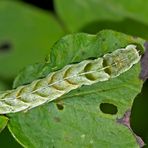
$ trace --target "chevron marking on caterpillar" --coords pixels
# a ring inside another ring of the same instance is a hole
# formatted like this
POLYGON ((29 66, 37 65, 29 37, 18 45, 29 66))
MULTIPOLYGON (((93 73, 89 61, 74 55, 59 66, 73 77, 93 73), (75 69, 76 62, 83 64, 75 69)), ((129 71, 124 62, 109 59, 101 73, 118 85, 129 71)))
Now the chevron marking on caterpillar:
POLYGON ((98 82, 105 81, 118 76, 131 68, 134 64, 138 63, 141 57, 138 52, 136 48, 136 46, 131 44, 124 48, 118 49, 112 52, 113 53, 108 53, 103 56, 93 60, 85 60, 79 63, 65 66, 63 69, 53 72, 52 72, 46 77, 45 78, 33 81, 32 83, 27 85, 21 86, 15 89, 4 92, 0 94, 0 114, 14 113, 20 111, 29 110, 33 108, 41 105, 48 102, 55 100, 61 96, 69 92, 74 89, 76 89, 82 86, 83 85, 90 85, 98 82))

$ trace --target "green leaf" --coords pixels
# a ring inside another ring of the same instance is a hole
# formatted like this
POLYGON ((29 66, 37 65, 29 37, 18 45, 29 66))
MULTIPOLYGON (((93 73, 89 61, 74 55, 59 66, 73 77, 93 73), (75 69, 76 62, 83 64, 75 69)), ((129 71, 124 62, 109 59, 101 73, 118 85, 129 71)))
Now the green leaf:
POLYGON ((49 53, 49 50, 53 43, 60 37, 64 34, 61 27, 56 20, 53 15, 49 12, 44 11, 35 7, 28 5, 20 1, 0 1, 0 21, 1 19, 0 28, 0 76, 8 79, 10 78, 14 78, 20 69, 29 64, 30 64, 43 61, 46 54, 49 53))
POLYGON ((106 2, 102 0, 98 1, 99 0, 93 0, 81 1, 75 0, 71 1, 67 0, 59 1, 61 0, 55 0, 55 7, 56 11, 61 19, 62 19, 66 26, 70 31, 77 31, 89 23, 103 19, 104 20, 115 20, 117 21, 122 19, 124 17, 120 17, 122 16, 116 14, 115 10, 112 9, 113 6, 111 5, 110 4, 112 2, 106 2), (109 8, 109 4, 111 6, 109 8))
MULTIPOLYGON (((69 93, 60 98, 58 101, 49 103, 31 110, 27 112, 23 112, 14 114, 9 114, 10 118, 10 121, 8 125, 9 129, 14 136, 23 146, 35 148, 42 147, 62 147, 66 148, 71 147, 71 148, 82 147, 94 147, 133 148, 139 147, 135 136, 131 130, 121 122, 121 119, 127 111, 131 109, 133 101, 136 96, 141 90, 143 82, 139 78, 140 67, 138 63, 128 71, 118 77, 105 82, 101 82, 88 86, 84 86, 69 93), (107 114, 102 112, 99 106, 103 103, 109 103, 117 107, 117 114, 107 114)), ((69 35, 64 37, 53 46, 50 55, 46 59, 48 64, 50 62, 50 67, 48 71, 53 71, 61 68, 69 63, 78 62, 91 57, 98 57, 117 49, 128 45, 129 44, 136 44, 139 50, 143 52, 143 46, 144 40, 125 35, 117 32, 107 30, 101 32, 96 35, 91 35, 83 33, 69 35)), ((35 72, 38 76, 39 72, 37 69, 38 66, 40 70, 40 65, 29 70, 30 67, 20 74, 16 79, 14 87, 18 84, 20 85, 27 81, 28 72, 31 73, 35 72)), ((35 79, 33 78, 29 79, 29 81, 35 79)))
POLYGON ((112 0, 108 1, 100 0, 89 0, 85 1, 73 0, 72 1, 68 0, 55 0, 55 8, 58 15, 70 32, 83 31, 91 33, 95 33, 99 30, 106 29, 113 29, 119 31, 137 36, 140 36, 148 39, 148 21, 147 17, 148 11, 147 6, 148 8, 148 1, 134 0, 112 0))
POLYGON ((0 132, 4 129, 7 124, 8 118, 3 116, 0 116, 0 132))

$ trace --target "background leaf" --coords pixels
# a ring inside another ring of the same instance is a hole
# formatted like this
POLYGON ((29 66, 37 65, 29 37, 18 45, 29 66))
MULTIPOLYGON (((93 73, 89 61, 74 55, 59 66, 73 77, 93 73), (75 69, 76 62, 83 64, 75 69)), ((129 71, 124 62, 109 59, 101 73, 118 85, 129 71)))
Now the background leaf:
POLYGON ((0 75, 1 79, 6 79, 13 78, 17 74, 20 69, 27 65, 37 62, 43 61, 44 57, 48 53, 51 46, 56 40, 64 34, 63 30, 62 29, 53 16, 50 12, 42 11, 42 10, 26 4, 22 2, 6 1, 0 1, 0 21, 1 19, 0 28, 0 68, 0 75))
POLYGON ((4 81, 0 80, 0 91, 6 90, 8 87, 8 86, 4 81))
POLYGON ((7 124, 8 118, 3 116, 0 116, 0 133, 2 131, 7 124))
POLYGON ((73 0, 74 1, 66 0, 55 0, 55 8, 58 15, 70 32, 74 32, 81 31, 89 33, 95 33, 103 29, 112 29, 129 34, 142 37, 148 39, 148 18, 147 20, 148 12, 148 1, 146 0, 140 1, 142 0, 108 0, 110 1, 104 0, 89 0, 85 1, 73 0))
MULTIPOLYGON (((9 114, 10 120, 8 125, 9 129, 16 139, 23 145, 27 147, 62 147, 85 147, 121 147, 134 148, 139 146, 131 130, 129 130, 126 126, 119 123, 119 119, 121 119, 127 110, 131 109, 133 101, 137 94, 141 91, 142 83, 138 78, 140 69, 139 68, 139 63, 128 71, 116 78, 108 81, 99 83, 89 86, 85 86, 75 90, 65 95, 58 101, 41 106, 25 113, 9 114), (118 110, 117 114, 113 115, 103 113, 100 109, 100 103, 110 103, 116 106, 118 110)), ((50 57, 48 56, 47 60, 55 70, 60 68, 72 62, 77 62, 92 57, 100 56, 119 48, 127 46, 129 44, 133 43, 137 44, 139 50, 143 51, 143 45, 144 41, 139 38, 135 38, 117 32, 109 31, 103 31, 96 35, 82 34, 69 35, 63 38, 54 45, 51 51, 50 57)), ((23 83, 29 79, 25 75, 26 70, 22 72, 15 82, 15 85, 23 83)), ((29 69, 32 74, 34 70, 37 71, 36 69, 29 69)))

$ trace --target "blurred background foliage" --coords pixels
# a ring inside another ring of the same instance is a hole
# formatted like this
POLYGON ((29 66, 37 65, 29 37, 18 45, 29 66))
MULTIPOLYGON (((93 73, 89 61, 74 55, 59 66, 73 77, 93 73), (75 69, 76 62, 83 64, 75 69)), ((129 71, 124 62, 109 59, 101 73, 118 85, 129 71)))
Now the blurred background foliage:
MULTIPOLYGON (((103 29, 111 29, 132 35, 136 37, 138 36, 148 40, 148 0, 79 0, 0 0, 0 90, 4 90, 12 88, 12 83, 15 77, 21 69, 30 64, 44 61, 45 56, 49 53, 50 47, 60 38, 66 34, 76 32, 96 33, 103 29)), ((133 129, 135 133, 142 137, 145 142, 148 143, 148 120, 147 116, 148 112, 147 108, 148 104, 148 82, 145 82, 142 92, 137 97, 134 102, 132 111, 131 124, 133 129)), ((7 128, 0 134, 0 146, 4 148, 12 147, 17 148, 22 148, 13 138, 10 134, 7 128)))

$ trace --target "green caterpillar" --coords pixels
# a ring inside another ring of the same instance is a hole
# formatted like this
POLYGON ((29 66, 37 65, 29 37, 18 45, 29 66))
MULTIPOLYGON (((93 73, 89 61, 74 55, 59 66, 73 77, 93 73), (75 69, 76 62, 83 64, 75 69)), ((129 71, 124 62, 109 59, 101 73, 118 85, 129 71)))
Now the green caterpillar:
POLYGON ((106 54, 102 57, 92 60, 85 60, 77 64, 73 64, 65 66, 63 69, 51 73, 46 77, 45 78, 33 81, 32 83, 27 85, 21 86, 13 90, 7 91, 1 94, 0 95, 0 114, 14 113, 19 111, 28 110, 38 106, 56 99, 74 89, 76 89, 82 86, 83 85, 89 85, 102 81, 106 81, 110 79, 118 76, 124 72, 128 70, 135 64, 139 61, 141 57, 138 52, 135 45, 129 45, 125 48, 118 49, 111 53, 106 54))

